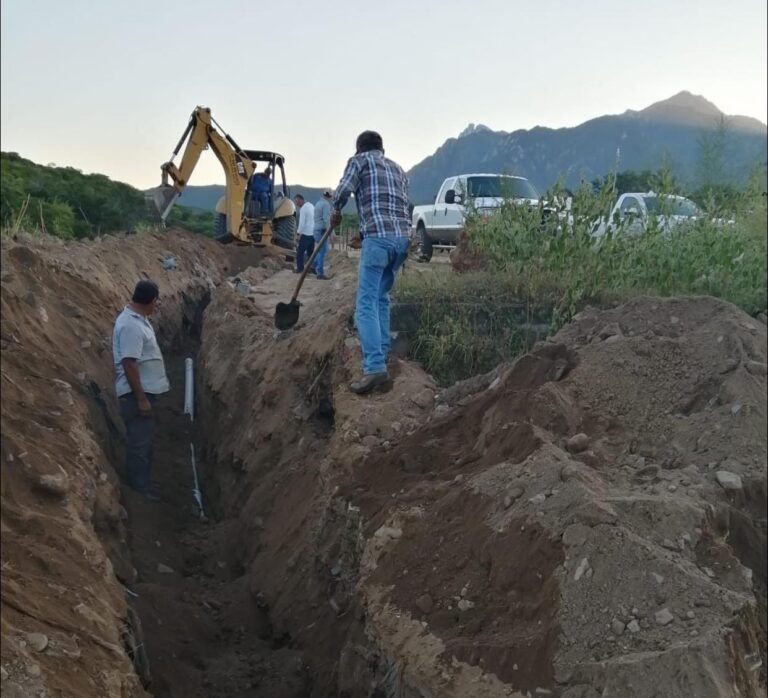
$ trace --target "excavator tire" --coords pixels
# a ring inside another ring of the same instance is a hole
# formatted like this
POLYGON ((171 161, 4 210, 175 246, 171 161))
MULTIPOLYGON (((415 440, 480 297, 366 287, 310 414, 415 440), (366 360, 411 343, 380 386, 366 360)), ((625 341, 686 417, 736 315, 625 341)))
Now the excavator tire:
POLYGON ((297 225, 296 217, 292 215, 275 219, 273 225, 272 244, 282 248, 292 250, 294 247, 294 242, 297 225))
POLYGON ((225 213, 217 213, 214 223, 214 239, 221 244, 230 244, 233 240, 233 236, 227 232, 227 218, 225 213))

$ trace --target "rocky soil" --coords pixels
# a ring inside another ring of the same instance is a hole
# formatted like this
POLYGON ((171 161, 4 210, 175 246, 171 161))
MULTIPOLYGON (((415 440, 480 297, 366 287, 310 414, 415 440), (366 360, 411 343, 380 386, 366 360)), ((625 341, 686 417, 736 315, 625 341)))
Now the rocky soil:
POLYGON ((582 696, 761 696, 766 692, 766 326, 728 304, 710 298, 668 299, 642 298, 609 310, 586 310, 559 333, 510 365, 441 392, 417 364, 393 358, 387 389, 365 399, 349 393, 345 383, 359 371, 359 348, 350 324, 355 270, 348 260, 332 259, 333 281, 309 281, 297 328, 276 334, 271 321, 275 301, 287 299, 296 277, 272 257, 251 257, 181 234, 68 246, 9 242, 3 247, 2 656, 4 695, 144 696, 134 665, 156 696, 582 696), (174 384, 180 385, 183 356, 197 355, 198 407, 194 425, 183 415, 178 391, 161 404, 157 478, 166 502, 153 508, 120 491, 120 426, 113 404, 108 338, 112 319, 140 273, 158 278, 165 295, 159 319, 174 384), (188 457, 190 440, 198 449, 209 523, 200 522, 191 505, 188 457), (145 640, 146 656, 135 649, 138 635, 145 640), (162 268, 169 255, 178 261, 177 269, 162 268))

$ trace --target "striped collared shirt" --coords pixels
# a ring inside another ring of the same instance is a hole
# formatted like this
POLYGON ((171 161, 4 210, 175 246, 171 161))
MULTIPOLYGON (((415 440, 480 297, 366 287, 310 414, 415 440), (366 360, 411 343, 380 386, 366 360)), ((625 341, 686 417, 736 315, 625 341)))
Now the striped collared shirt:
POLYGON ((359 219, 361 233, 365 236, 390 237, 409 237, 411 224, 409 213, 408 188, 407 177, 400 166, 385 157, 381 150, 373 150, 358 154, 349 159, 343 176, 335 192, 332 203, 334 210, 340 211, 348 200, 350 195, 354 193, 359 219))

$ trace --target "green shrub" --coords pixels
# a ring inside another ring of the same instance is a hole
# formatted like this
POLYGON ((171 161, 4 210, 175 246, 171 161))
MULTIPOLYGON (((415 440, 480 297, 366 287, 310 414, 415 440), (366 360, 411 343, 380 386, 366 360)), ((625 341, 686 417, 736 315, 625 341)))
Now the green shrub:
MULTIPOLYGON (((696 294, 712 295, 732 302, 751 314, 766 309, 766 198, 755 190, 741 193, 729 202, 731 218, 727 221, 707 218, 666 230, 652 220, 647 233, 640 235, 614 234, 597 243, 592 233, 596 218, 609 209, 610 201, 604 189, 593 193, 589 187, 582 187, 574 197, 572 226, 555 214, 543 219, 541 209, 505 202, 498 213, 485 220, 471 213, 466 224, 469 247, 483 256, 489 269, 514 279, 523 297, 552 301, 558 320, 568 319, 583 302, 621 299, 642 294, 666 296, 696 294)), ((722 214, 722 209, 716 209, 714 215, 722 214)))
MULTIPOLYGON (((42 166, 25 159, 14 153, 0 153, 0 221, 3 227, 12 230, 43 231, 62 238, 92 238, 98 235, 135 229, 139 225, 152 223, 154 219, 147 211, 142 192, 129 185, 111 180, 100 174, 86 175, 71 167, 42 166)), ((175 206, 169 218, 169 225, 176 225, 199 233, 212 234, 214 213, 175 206)))
MULTIPOLYGON (((462 273, 407 274, 396 285, 393 327, 407 330, 412 355, 443 384, 484 372, 530 348, 545 328, 556 329, 586 304, 605 305, 640 295, 710 295, 730 301, 752 315, 767 309, 767 202, 757 179, 749 189, 703 203, 712 217, 725 216, 733 223, 699 220, 694 224, 667 230, 652 222, 646 234, 635 236, 620 234, 606 236, 599 245, 592 233, 595 221, 609 212, 615 199, 615 185, 609 178, 596 190, 586 182, 574 193, 570 226, 559 211, 545 217, 543 208, 506 201, 499 211, 488 217, 469 211, 466 228, 466 244, 472 260, 480 259, 480 268, 462 273)), ((653 179, 659 194, 675 184, 662 171, 653 179)), ((552 202, 559 193, 557 187, 543 198, 552 202)))

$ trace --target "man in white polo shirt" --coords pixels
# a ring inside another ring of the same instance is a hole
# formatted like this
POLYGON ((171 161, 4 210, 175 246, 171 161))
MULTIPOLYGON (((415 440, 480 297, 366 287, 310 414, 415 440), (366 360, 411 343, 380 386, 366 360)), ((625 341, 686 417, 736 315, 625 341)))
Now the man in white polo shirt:
POLYGON ((122 311, 115 322, 113 333, 113 356, 116 374, 116 391, 120 407, 120 412, 126 428, 126 473, 129 486, 153 502, 159 501, 159 496, 151 490, 151 467, 154 424, 153 405, 158 395, 167 392, 170 388, 161 352, 149 318, 159 305, 159 290, 156 284, 148 280, 137 282, 131 301, 122 311))
POLYGON ((298 232, 298 242, 296 256, 296 264, 295 273, 300 273, 304 270, 305 256, 310 257, 314 249, 315 240, 314 233, 314 207, 312 203, 307 202, 301 194, 297 194, 294 198, 295 204, 299 211, 298 232))

